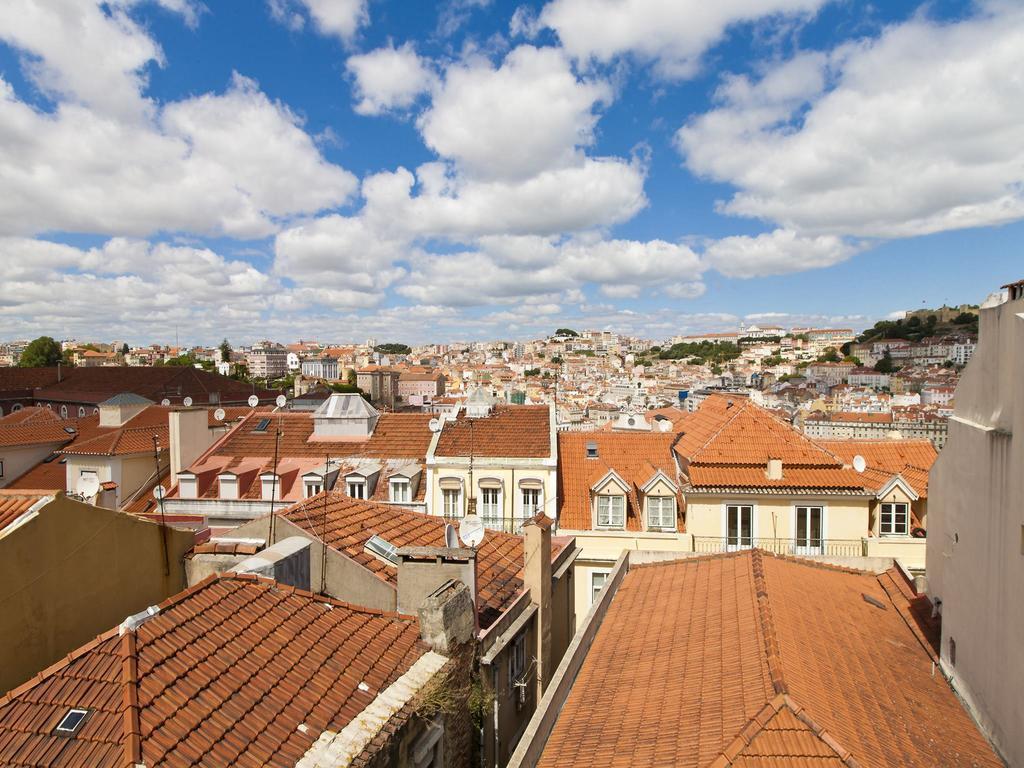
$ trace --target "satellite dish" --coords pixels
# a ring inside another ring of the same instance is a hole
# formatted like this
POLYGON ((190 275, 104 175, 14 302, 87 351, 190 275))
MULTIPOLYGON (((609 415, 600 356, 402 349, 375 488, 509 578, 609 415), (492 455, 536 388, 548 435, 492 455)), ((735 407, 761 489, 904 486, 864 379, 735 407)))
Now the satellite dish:
POLYGON ((164 398, 163 400, 162 398, 161 405, 164 406, 170 406, 171 402, 168 398, 164 398))
POLYGON ((248 404, 251 408, 255 408, 259 403, 259 399, 256 395, 252 395, 247 400, 248 404))
POLYGON ((431 432, 437 432, 441 430, 442 426, 442 422, 437 418, 433 418, 428 422, 428 426, 431 432))
POLYGON ((669 432, 672 428, 672 423, 667 419, 659 421, 659 428, 661 432, 669 432))
POLYGON ((471 548, 475 548, 483 541, 485 534, 485 529, 480 517, 476 515, 466 515, 462 520, 459 527, 459 537, 464 545, 471 548))
POLYGON ((217 408, 214 413, 214 419, 218 421, 223 421, 226 416, 226 411, 222 408, 217 408))
POLYGON ((90 498, 96 495, 100 488, 100 483, 97 477, 93 476, 89 476, 81 480, 78 490, 81 495, 85 498, 90 498))
POLYGON ((158 484, 153 490, 153 495, 155 499, 160 500, 164 498, 166 494, 166 490, 163 486, 158 484))
POLYGON ((446 524, 445 529, 445 546, 449 548, 457 548, 459 544, 454 526, 450 524, 446 524))
POLYGON ((190 407, 193 403, 193 399, 190 397, 185 397, 183 401, 183 405, 186 407, 190 407))
POLYGON ((867 466, 866 460, 863 456, 858 454, 854 456, 853 461, 853 468, 859 473, 863 473, 867 466))
POLYGON ((281 408, 285 406, 287 402, 286 396, 282 394, 277 397, 275 401, 277 408, 281 408))

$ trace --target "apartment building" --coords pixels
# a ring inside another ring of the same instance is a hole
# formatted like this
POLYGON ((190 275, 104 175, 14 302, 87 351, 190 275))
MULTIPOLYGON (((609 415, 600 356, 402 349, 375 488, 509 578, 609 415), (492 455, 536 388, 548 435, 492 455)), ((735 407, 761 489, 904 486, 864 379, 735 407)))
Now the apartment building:
POLYGON ((541 513, 554 519, 557 489, 557 444, 553 406, 542 406, 494 404, 478 389, 456 416, 440 421, 426 457, 427 509, 430 513, 457 520, 474 511, 482 518, 486 527, 515 532, 527 520, 541 513))
POLYGON ((271 380, 280 378, 286 375, 289 369, 288 362, 288 353, 283 346, 269 341, 256 343, 246 354, 246 363, 251 377, 271 380))
POLYGON ((304 357, 300 363, 301 375, 307 378, 334 381, 339 380, 340 376, 340 365, 338 359, 326 356, 304 357))
POLYGON ((989 734, 1009 765, 1024 765, 1024 697, 1024 662, 1019 651, 1024 631, 1024 604, 1020 597, 1024 579, 1024 443, 1024 313, 1024 285, 1023 281, 1004 286, 1006 297, 987 301, 980 310, 978 346, 959 383, 953 416, 949 419, 949 440, 932 470, 933 510, 929 540, 928 591, 936 610, 941 613, 941 664, 959 694, 968 702, 985 732, 989 734))
POLYGON ((398 397, 401 402, 413 404, 423 404, 431 402, 438 397, 443 397, 445 393, 446 377, 438 371, 401 371, 398 383, 398 397))
POLYGON ((368 395, 372 403, 378 406, 393 410, 399 401, 399 384, 401 375, 399 371, 380 366, 372 365, 357 369, 356 374, 356 383, 359 389, 368 395))

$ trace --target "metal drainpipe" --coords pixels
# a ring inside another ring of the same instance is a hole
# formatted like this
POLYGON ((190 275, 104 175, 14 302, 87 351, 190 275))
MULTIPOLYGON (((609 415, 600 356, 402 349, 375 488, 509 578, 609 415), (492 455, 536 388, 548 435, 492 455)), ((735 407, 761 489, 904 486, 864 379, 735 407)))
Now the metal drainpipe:
POLYGON ((498 687, 498 665, 492 665, 493 686, 494 698, 493 710, 494 716, 494 764, 495 768, 499 768, 500 764, 499 708, 498 687))

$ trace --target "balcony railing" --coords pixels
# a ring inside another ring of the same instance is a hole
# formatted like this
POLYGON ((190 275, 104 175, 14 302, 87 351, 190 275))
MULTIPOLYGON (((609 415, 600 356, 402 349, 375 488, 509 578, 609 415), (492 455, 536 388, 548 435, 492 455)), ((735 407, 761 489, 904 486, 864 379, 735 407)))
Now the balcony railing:
POLYGON ((812 540, 808 542, 799 542, 793 539, 750 537, 735 538, 699 536, 693 536, 695 552, 712 554, 754 548, 758 548, 780 555, 818 555, 838 557, 857 556, 865 556, 864 541, 860 539, 847 540, 843 539, 832 539, 812 540))
MULTIPOLYGON (((479 515, 486 529, 515 534, 522 534, 522 526, 527 518, 515 517, 499 517, 484 515, 479 515)), ((462 516, 455 516, 443 515, 445 521, 457 526, 462 521, 462 516)))

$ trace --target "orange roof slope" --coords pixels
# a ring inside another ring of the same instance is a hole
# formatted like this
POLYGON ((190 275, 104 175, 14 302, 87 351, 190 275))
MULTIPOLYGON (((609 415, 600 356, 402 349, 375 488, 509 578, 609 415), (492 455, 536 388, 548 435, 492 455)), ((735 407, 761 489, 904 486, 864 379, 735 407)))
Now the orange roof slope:
POLYGON ((74 441, 60 452, 67 454, 103 455, 125 455, 150 452, 154 449, 153 439, 156 435, 160 447, 165 450, 169 445, 169 408, 152 404, 118 427, 105 427, 99 425, 99 416, 94 414, 78 420, 78 433, 74 441))
POLYGON ((846 465, 851 465, 856 454, 863 456, 868 468, 865 474, 878 489, 886 485, 894 474, 900 474, 922 498, 927 496, 929 472, 938 454, 929 440, 836 440, 831 441, 818 441, 822 447, 840 457, 846 465))
POLYGON ((66 427, 74 428, 75 422, 62 421, 59 416, 50 409, 38 407, 29 407, 14 412, 0 419, 0 446, 40 445, 49 443, 62 444, 72 440, 75 433, 66 431, 66 427))
POLYGON ((250 576, 228 576, 208 579, 166 601, 157 615, 120 637, 115 627, 0 700, 0 764, 107 767, 137 764, 262 766, 269 764, 294 765, 325 730, 339 731, 425 653, 414 618, 363 609, 250 576), (56 724, 72 706, 91 710, 80 731, 72 738, 53 735, 56 724))
POLYGON ((635 567, 624 577, 547 743, 539 766, 601 766, 670 765, 691 767, 764 766, 783 768, 850 766, 1002 766, 941 674, 932 675, 934 651, 913 619, 917 610, 903 576, 893 570, 879 576, 771 556, 758 550, 635 567), (613 715, 595 722, 592 713, 604 711, 613 715))
POLYGON ((455 422, 446 422, 438 440, 435 455, 445 457, 463 457, 472 454, 479 457, 503 457, 544 458, 551 457, 550 428, 550 411, 547 405, 536 406, 496 405, 489 416, 478 418, 469 418, 462 411, 455 422))
POLYGON ((588 530, 592 527, 591 488, 612 469, 631 487, 627 497, 626 530, 643 530, 639 500, 639 488, 646 484, 660 469, 673 483, 677 483, 675 463, 672 452, 672 445, 677 435, 670 433, 626 433, 590 432, 586 433, 560 433, 558 437, 559 460, 558 465, 559 495, 560 500, 559 519, 560 527, 572 530, 588 530), (587 446, 590 442, 597 444, 597 458, 587 458, 587 446))
MULTIPOLYGON (((392 506, 358 500, 336 492, 327 492, 281 511, 281 516, 325 541, 328 545, 364 566, 386 582, 397 584, 397 573, 395 568, 365 551, 365 542, 375 534, 398 547, 413 546, 445 547, 445 519, 392 506)), ((478 550, 477 583, 481 627, 486 628, 508 607, 522 589, 523 537, 490 530, 478 550)), ((560 545, 553 543, 552 557, 560 550, 560 545)))
POLYGON ((1 489, 0 494, 0 531, 1 531, 29 510, 42 499, 49 497, 51 494, 44 490, 19 490, 1 489))

